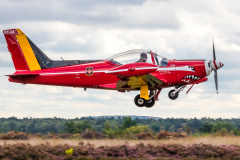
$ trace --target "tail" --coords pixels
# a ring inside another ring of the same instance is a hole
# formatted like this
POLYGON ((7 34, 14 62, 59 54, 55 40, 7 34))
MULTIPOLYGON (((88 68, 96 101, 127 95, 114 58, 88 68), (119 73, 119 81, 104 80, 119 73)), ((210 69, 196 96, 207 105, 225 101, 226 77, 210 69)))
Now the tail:
POLYGON ((4 30, 3 32, 6 39, 6 41, 8 45, 8 49, 11 54, 14 65, 16 70, 19 71, 29 71, 40 70, 45 68, 49 68, 45 65, 52 62, 33 42, 19 29, 10 29, 8 30, 4 30))

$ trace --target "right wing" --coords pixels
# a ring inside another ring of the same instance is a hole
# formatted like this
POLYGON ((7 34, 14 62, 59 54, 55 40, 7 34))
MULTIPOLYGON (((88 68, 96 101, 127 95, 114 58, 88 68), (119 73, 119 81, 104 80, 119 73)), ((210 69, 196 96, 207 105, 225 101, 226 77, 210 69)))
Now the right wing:
MULTIPOLYGON (((156 88, 166 83, 166 80, 162 77, 157 77, 151 74, 150 74, 158 69, 158 66, 153 64, 147 63, 130 63, 132 64, 128 64, 120 66, 105 72, 105 73, 117 75, 120 80, 117 81, 116 86, 116 89, 121 91, 126 90, 141 90, 140 95, 140 97, 145 99, 148 100, 149 98, 148 91, 149 87, 152 88, 156 88)), ((107 87, 111 88, 116 85, 109 84, 104 84, 106 85, 100 85, 100 87, 107 87)))

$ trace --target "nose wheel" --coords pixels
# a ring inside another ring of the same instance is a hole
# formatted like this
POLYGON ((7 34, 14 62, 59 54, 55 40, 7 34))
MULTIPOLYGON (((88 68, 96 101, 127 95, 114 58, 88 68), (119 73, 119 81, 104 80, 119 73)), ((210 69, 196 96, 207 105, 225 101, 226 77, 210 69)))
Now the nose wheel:
POLYGON ((179 94, 179 92, 175 92, 175 90, 171 90, 168 95, 171 100, 174 100, 178 98, 179 94))
POLYGON ((183 89, 187 86, 183 85, 180 85, 182 86, 176 86, 175 89, 171 90, 168 94, 169 98, 172 100, 174 100, 178 98, 179 94, 179 92, 183 91, 183 89))

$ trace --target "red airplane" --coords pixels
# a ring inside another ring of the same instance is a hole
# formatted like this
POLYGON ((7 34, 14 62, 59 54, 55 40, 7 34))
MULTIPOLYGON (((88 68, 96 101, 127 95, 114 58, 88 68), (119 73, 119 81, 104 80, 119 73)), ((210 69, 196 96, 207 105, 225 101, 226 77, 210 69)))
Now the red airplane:
POLYGON ((10 29, 3 31, 16 71, 14 74, 8 75, 10 83, 11 82, 26 84, 35 84, 74 87, 79 87, 85 90, 88 88, 97 89, 116 90, 120 92, 131 91, 140 91, 140 94, 135 97, 134 102, 139 107, 145 107, 149 108, 153 106, 158 98, 159 94, 163 88, 174 87, 174 89, 170 91, 168 95, 171 100, 177 99, 180 91, 181 91, 188 85, 192 85, 187 92, 188 93, 194 84, 198 84, 208 80, 207 76, 209 76, 213 70, 214 72, 216 90, 218 94, 218 87, 217 70, 225 65, 221 62, 216 60, 215 51, 213 42, 213 60, 198 59, 196 60, 174 60, 168 59, 155 53, 150 50, 132 50, 124 52, 103 60, 51 60, 19 29, 10 29))

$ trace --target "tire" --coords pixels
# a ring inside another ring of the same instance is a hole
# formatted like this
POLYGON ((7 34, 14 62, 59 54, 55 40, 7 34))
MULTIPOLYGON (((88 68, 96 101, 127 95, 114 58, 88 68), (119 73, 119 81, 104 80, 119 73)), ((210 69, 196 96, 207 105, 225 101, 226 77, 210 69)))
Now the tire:
POLYGON ((145 106, 147 102, 144 98, 140 98, 140 94, 136 96, 134 100, 136 106, 137 105, 139 107, 144 107, 145 106))
POLYGON ((178 98, 179 94, 179 92, 177 92, 174 94, 172 93, 176 90, 171 90, 168 95, 171 100, 174 100, 178 98))
POLYGON ((145 106, 146 108, 150 108, 154 106, 155 102, 154 96, 153 98, 152 98, 148 100, 147 101, 146 105, 145 106))

